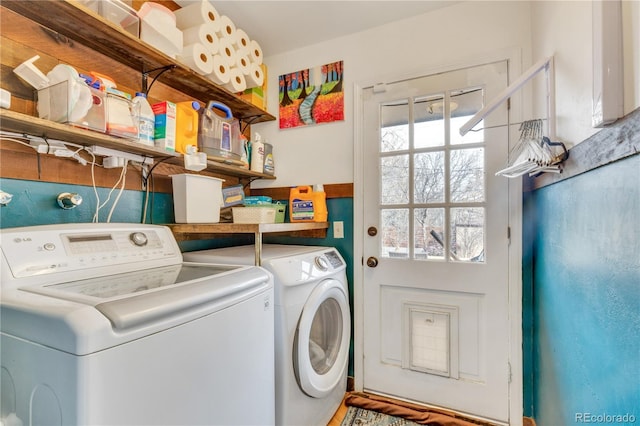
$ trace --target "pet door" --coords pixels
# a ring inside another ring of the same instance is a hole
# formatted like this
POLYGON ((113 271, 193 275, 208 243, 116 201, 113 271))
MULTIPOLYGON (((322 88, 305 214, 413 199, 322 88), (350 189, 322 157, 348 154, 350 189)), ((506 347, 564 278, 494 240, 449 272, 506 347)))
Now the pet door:
POLYGON ((458 308, 454 306, 403 303, 403 341, 402 368, 420 372, 454 378, 458 378, 458 308))

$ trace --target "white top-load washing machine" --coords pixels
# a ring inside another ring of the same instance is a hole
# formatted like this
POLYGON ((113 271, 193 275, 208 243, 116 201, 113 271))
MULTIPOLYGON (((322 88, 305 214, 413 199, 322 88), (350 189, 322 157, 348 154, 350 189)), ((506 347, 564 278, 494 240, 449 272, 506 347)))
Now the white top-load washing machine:
POLYGON ((63 425, 191 425, 262 425, 274 423, 274 336, 273 277, 261 268, 185 263, 171 231, 167 227, 135 224, 72 224, 3 229, 0 235, 1 261, 0 327, 1 331, 1 419, 4 424, 63 425))
MULTIPOLYGON (((261 266, 273 273, 275 290, 276 382, 276 425, 326 425, 340 405, 346 390, 351 324, 345 261, 334 247, 263 244, 261 266)), ((251 265, 255 260, 254 246, 240 246, 183 253, 186 260, 204 262, 251 265)))

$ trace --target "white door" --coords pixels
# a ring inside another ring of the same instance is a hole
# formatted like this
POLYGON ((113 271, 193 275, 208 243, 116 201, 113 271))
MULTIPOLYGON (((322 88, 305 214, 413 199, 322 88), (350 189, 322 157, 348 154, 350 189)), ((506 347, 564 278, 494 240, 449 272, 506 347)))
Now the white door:
POLYGON ((363 200, 364 204, 363 279, 363 388, 367 391, 446 408, 500 422, 509 422, 509 402, 508 207, 508 180, 494 175, 506 164, 508 153, 507 109, 504 104, 489 116, 464 137, 459 134, 459 127, 508 85, 507 62, 503 61, 399 82, 363 91, 363 200))

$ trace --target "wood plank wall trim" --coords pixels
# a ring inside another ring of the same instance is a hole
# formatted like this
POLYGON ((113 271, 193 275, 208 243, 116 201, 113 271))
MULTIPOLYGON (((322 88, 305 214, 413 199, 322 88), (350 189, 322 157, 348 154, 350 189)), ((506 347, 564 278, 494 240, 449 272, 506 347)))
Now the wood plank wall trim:
POLYGON ((525 191, 530 191, 550 185, 614 162, 640 153, 640 107, 626 116, 611 124, 569 150, 569 157, 563 165, 563 170, 561 174, 546 173, 536 178, 524 178, 523 187, 525 191))
MULTIPOLYGON (((327 195, 327 199, 334 198, 353 198, 353 183, 342 183, 338 184, 324 184, 324 190, 327 195)), ((250 195, 255 196, 266 196, 270 197, 274 200, 289 200, 290 192, 291 187, 278 187, 276 188, 270 188, 250 189, 250 195)))

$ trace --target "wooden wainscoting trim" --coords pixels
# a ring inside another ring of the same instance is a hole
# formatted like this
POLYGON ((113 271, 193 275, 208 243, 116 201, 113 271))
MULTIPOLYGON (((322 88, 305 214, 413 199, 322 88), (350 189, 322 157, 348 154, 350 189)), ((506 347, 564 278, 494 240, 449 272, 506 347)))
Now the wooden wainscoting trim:
POLYGON ((628 157, 640 154, 640 107, 624 117, 609 125, 569 150, 569 157, 562 165, 562 173, 544 173, 538 177, 524 178, 523 185, 525 191, 531 191, 578 175, 628 157))
MULTIPOLYGON (((354 193, 353 190, 353 183, 342 183, 340 184, 324 184, 324 190, 328 199, 333 198, 352 198, 354 193)), ((284 200, 289 199, 291 187, 278 187, 276 188, 257 188, 251 189, 250 194, 253 196, 266 196, 270 197, 274 200, 284 200)))

